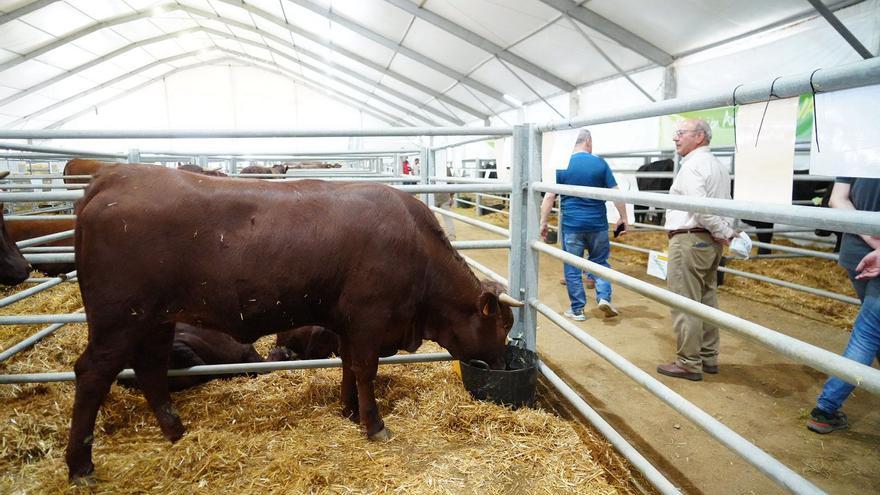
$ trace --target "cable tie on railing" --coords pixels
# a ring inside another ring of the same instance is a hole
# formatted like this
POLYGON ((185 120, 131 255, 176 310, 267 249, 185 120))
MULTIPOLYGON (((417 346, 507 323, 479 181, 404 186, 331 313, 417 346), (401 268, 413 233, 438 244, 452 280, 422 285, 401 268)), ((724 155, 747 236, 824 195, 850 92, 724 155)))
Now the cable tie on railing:
POLYGON ((737 140, 736 119, 737 109, 736 94, 737 90, 745 84, 739 84, 734 88, 732 97, 733 113, 733 120, 734 148, 734 152, 738 151, 737 150, 737 140))
POLYGON ((813 130, 815 135, 816 149, 817 153, 820 152, 818 129, 817 109, 816 90, 813 80, 814 76, 818 71, 822 70, 822 68, 818 68, 813 71, 810 75, 809 82, 811 90, 812 95, 813 113, 813 130))
POLYGON ((779 80, 782 76, 778 76, 771 82, 769 94, 762 115, 757 132, 756 131, 755 147, 757 147, 764 120, 771 100, 774 97, 779 98, 774 92, 774 88, 775 82, 779 80))

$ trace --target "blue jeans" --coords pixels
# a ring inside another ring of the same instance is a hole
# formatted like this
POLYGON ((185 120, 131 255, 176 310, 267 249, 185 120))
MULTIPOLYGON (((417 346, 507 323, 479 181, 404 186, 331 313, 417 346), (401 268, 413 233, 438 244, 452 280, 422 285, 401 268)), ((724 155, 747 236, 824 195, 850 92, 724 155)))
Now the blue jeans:
MULTIPOLYGON (((589 254, 589 261, 611 268, 608 262, 610 251, 608 230, 592 231, 570 230, 563 228, 563 247, 564 251, 582 258, 586 249, 589 254)), ((564 272, 568 294, 571 304, 571 311, 575 314, 581 313, 586 304, 586 297, 582 279, 582 270, 569 264, 564 264, 564 272)), ((592 274, 587 276, 594 281, 597 295, 597 300, 604 299, 609 302, 611 301, 611 283, 592 274)))
MULTIPOLYGON (((853 281, 854 287, 862 301, 862 305, 854 324, 850 338, 843 356, 854 361, 870 366, 875 358, 880 359, 880 277, 866 281, 853 281)), ((855 387, 836 377, 831 377, 825 384, 821 393, 817 400, 817 407, 828 414, 835 413, 843 404, 855 387)), ((850 273, 851 279, 854 274, 850 273)))

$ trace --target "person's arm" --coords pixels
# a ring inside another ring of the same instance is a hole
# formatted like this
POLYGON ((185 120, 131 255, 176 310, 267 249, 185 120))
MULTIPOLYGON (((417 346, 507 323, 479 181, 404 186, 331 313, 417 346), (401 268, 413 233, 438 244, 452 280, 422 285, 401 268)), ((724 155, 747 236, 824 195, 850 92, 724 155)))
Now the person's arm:
POLYGON ((540 228, 540 234, 542 239, 545 240, 549 229, 547 223, 549 215, 555 202, 556 194, 548 192, 544 197, 541 205, 540 228))
MULTIPOLYGON (((626 206, 624 202, 614 202, 614 205, 618 212, 619 218, 615 225, 615 231, 621 224, 624 225, 623 229, 620 234, 621 236, 626 234, 629 227, 626 206)), ((616 185, 611 188, 614 189, 619 190, 619 186, 616 185)))
MULTIPOLYGON (((695 217, 700 226, 708 230, 715 241, 722 244, 729 245, 731 239, 738 234, 730 225, 726 218, 716 215, 700 213, 695 213, 695 217)), ((701 197, 705 198, 709 197, 707 186, 708 177, 701 174, 696 169, 692 169, 692 176, 681 177, 686 180, 686 191, 688 196, 701 197)))
MULTIPOLYGON (((829 201, 829 205, 831 208, 851 210, 856 210, 855 206, 852 202, 850 197, 851 191, 851 183, 835 182, 831 194, 829 201)), ((880 237, 876 237, 865 235, 859 235, 866 244, 873 249, 880 249, 880 237)))
POLYGON ((880 249, 876 249, 864 257, 857 266, 856 269, 857 274, 855 278, 860 280, 874 278, 880 275, 880 249))

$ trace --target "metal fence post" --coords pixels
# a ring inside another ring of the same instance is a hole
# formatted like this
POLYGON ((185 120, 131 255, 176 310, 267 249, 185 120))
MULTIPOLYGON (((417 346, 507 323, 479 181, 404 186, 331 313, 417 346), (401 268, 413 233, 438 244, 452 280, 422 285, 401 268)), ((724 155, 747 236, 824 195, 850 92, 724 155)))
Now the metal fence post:
POLYGON ((197 164, 203 168, 207 168, 208 164, 208 157, 205 155, 201 155, 199 156, 198 157, 198 162, 197 164))
POLYGON ((129 149, 127 159, 128 163, 139 163, 141 159, 140 155, 140 151, 137 149, 129 149))
MULTIPOLYGON (((428 178, 425 183, 429 183, 431 177, 437 177, 435 158, 436 158, 434 149, 426 148, 422 151, 426 158, 424 161, 423 168, 427 170, 422 176, 428 178)), ((433 206, 437 206, 434 193, 430 193, 428 196, 428 205, 433 206)))
MULTIPOLYGON (((513 297, 527 302, 538 297, 538 255, 530 246, 530 241, 539 237, 540 193, 531 189, 529 184, 541 181, 541 140, 535 124, 514 126, 513 141, 513 156, 511 172, 510 223, 511 246, 509 260, 509 292, 513 297)), ((536 330, 537 314, 535 308, 528 304, 519 309, 515 324, 510 333, 511 338, 523 338, 528 349, 536 350, 536 330)))
MULTIPOLYGON (((427 163, 429 152, 429 148, 423 147, 420 152, 419 156, 420 160, 420 165, 418 173, 420 177, 419 184, 426 185, 428 184, 428 170, 427 163)), ((420 196, 423 203, 430 205, 432 204, 429 200, 431 195, 427 193, 424 193, 420 196)))

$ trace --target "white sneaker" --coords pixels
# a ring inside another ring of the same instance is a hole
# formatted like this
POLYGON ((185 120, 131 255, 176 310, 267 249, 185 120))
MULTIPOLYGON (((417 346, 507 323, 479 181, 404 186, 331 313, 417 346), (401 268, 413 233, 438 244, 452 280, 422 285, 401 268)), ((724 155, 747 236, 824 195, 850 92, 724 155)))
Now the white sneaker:
POLYGON ((586 320, 586 316, 581 312, 582 313, 575 314, 569 309, 564 312, 564 316, 575 321, 584 321, 586 320))
POLYGON ((619 311, 611 305, 611 303, 604 299, 600 299, 598 303, 598 309, 604 313, 606 317, 614 317, 619 315, 619 311))

